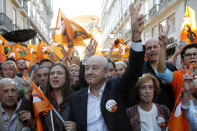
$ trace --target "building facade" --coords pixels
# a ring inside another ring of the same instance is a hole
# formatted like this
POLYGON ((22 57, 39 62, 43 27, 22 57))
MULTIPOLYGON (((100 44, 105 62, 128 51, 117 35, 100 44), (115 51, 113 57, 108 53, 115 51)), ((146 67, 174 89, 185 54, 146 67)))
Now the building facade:
POLYGON ((103 31, 102 36, 102 40, 103 42, 101 47, 105 49, 110 47, 110 43, 112 42, 119 37, 124 38, 126 39, 124 40, 129 40, 130 38, 130 25, 129 8, 131 3, 135 1, 133 0, 108 0, 103 2, 101 6, 102 6, 101 22, 100 26, 102 31, 103 31))
POLYGON ((46 43, 50 43, 52 38, 51 35, 51 30, 50 28, 53 15, 53 7, 52 9, 53 0, 0 0, 0 34, 20 29, 30 29, 28 28, 34 29, 37 33, 36 37, 28 42, 35 44, 39 43, 40 40, 42 40, 46 43))
POLYGON ((169 37, 169 43, 168 47, 169 49, 176 46, 179 42, 180 32, 185 10, 185 5, 187 4, 197 12, 197 8, 196 7, 197 1, 195 0, 135 0, 131 1, 131 0, 127 1, 127 0, 123 1, 119 0, 111 0, 103 2, 103 12, 101 16, 101 27, 103 31, 104 29, 103 38, 103 48, 108 48, 111 42, 117 38, 120 37, 124 38, 128 41, 131 37, 130 27, 130 11, 129 7, 130 7, 132 1, 136 5, 137 3, 142 2, 142 4, 141 13, 145 14, 144 21, 145 21, 144 30, 142 34, 142 38, 143 42, 152 37, 154 38, 158 38, 159 32, 159 24, 162 24, 166 29, 167 25, 170 25, 170 29, 168 39, 169 37))
POLYGON ((29 19, 29 27, 37 31, 37 36, 33 39, 32 39, 30 43, 36 44, 39 43, 40 40, 42 40, 46 43, 50 43, 51 41, 51 28, 50 30, 51 23, 53 16, 53 10, 52 6, 53 4, 53 0, 30 0, 28 3, 29 11, 28 9, 29 19))
POLYGON ((8 32, 13 31, 20 29, 24 29, 28 28, 28 13, 27 0, 0 0, 0 34, 8 32))

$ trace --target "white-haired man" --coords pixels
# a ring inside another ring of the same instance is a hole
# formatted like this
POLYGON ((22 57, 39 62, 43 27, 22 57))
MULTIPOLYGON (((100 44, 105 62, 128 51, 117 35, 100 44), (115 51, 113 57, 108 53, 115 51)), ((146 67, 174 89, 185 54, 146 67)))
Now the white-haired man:
MULTIPOLYGON (((109 64, 106 58, 102 56, 93 56, 88 59, 85 64, 85 78, 89 86, 78 91, 73 94, 70 99, 71 107, 71 112, 73 120, 77 123, 77 130, 82 131, 91 131, 95 130, 104 131, 132 131, 131 125, 126 114, 126 109, 129 105, 128 99, 131 88, 133 88, 138 78, 142 75, 142 71, 144 60, 144 55, 143 48, 142 44, 136 44, 135 42, 131 42, 131 46, 129 60, 129 64, 127 69, 124 74, 121 78, 117 77, 107 80, 109 72, 109 64)), ((141 32, 139 29, 141 28, 143 21, 143 17, 139 16, 139 11, 141 7, 141 4, 137 6, 137 9, 134 9, 134 5, 132 4, 131 18, 133 23, 132 24, 135 28, 132 28, 132 36, 133 34, 132 41, 141 41, 141 32), (142 21, 139 25, 137 21, 142 21), (135 24, 138 24, 137 28, 135 24)), ((133 101, 130 98, 129 101, 133 101)))
MULTIPOLYGON (((16 82, 13 79, 9 78, 2 78, 0 81, 0 118, 0 131, 30 131, 30 128, 23 128, 23 126, 21 122, 20 122, 18 117, 17 114, 20 104, 18 102, 19 93, 18 92, 18 86, 16 82)), ((29 118, 31 117, 31 113, 27 112, 28 111, 24 111, 19 113, 24 116, 23 119, 24 120, 30 120, 29 118)))
POLYGON ((19 86, 19 88, 22 88, 22 79, 17 76, 16 75, 16 65, 14 61, 8 60, 9 61, 5 61, 2 65, 2 68, 3 78, 9 78, 14 79, 14 80, 19 86))

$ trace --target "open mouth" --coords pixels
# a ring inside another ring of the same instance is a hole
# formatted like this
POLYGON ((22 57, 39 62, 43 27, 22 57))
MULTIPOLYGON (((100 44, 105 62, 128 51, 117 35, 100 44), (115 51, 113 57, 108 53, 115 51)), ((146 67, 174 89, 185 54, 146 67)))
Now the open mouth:
POLYGON ((54 80, 52 82, 55 84, 57 84, 61 81, 57 80, 54 80))

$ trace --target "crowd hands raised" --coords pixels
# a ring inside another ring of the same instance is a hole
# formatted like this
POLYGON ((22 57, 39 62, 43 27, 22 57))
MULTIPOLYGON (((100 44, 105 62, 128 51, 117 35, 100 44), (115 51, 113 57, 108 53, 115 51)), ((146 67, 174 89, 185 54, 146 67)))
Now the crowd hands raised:
POLYGON ((133 3, 131 6, 131 22, 132 40, 130 43, 130 54, 128 63, 120 62, 114 62, 102 56, 98 56, 94 55, 96 41, 92 39, 85 50, 86 57, 81 62, 79 58, 73 55, 70 59, 66 51, 62 48, 63 58, 60 63, 53 62, 53 55, 48 59, 44 59, 38 63, 34 63, 28 71, 23 59, 16 61, 9 59, 2 63, 0 73, 1 77, 0 82, 0 131, 21 131, 39 130, 34 116, 33 103, 33 98, 32 94, 33 88, 32 82, 36 84, 41 91, 47 98, 65 122, 61 121, 57 114, 52 111, 44 111, 39 114, 44 131, 92 131, 96 130, 101 131, 148 131, 181 130, 173 123, 177 122, 173 119, 178 103, 182 100, 180 106, 182 113, 186 115, 185 120, 188 124, 179 125, 184 131, 189 130, 193 131, 197 130, 196 116, 197 110, 197 92, 195 82, 195 77, 197 69, 197 44, 193 44, 182 47, 178 47, 176 52, 171 61, 167 63, 166 56, 166 49, 167 49, 169 25, 165 32, 162 25, 160 25, 160 32, 158 40, 153 38, 149 39, 142 46, 141 36, 144 26, 143 20, 144 18, 143 14, 139 14, 142 4, 138 4, 135 8, 133 3), (176 66, 176 56, 181 55, 181 63, 183 68, 177 71, 176 66))

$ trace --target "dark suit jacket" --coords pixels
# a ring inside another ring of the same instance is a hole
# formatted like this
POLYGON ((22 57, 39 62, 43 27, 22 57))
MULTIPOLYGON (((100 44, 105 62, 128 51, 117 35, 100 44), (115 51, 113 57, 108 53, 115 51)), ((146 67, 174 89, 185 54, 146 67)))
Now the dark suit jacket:
MULTIPOLYGON (((124 75, 120 78, 116 77, 109 80, 106 83, 105 89, 102 96, 101 101, 101 105, 100 105, 103 118, 109 131, 131 131, 132 129, 128 118, 126 112, 126 108, 130 107, 129 98, 129 93, 130 91, 134 86, 139 77, 142 75, 142 69, 144 61, 144 52, 136 52, 132 50, 130 50, 129 63, 129 65, 124 75), (117 111, 115 112, 111 112, 106 109, 106 102, 111 99, 115 100, 117 104, 117 111)), ((71 106, 70 105, 72 120, 76 122, 78 131, 86 131, 87 129, 87 110, 88 92, 88 88, 82 88, 82 89, 72 94, 70 98, 70 102, 71 106)))

